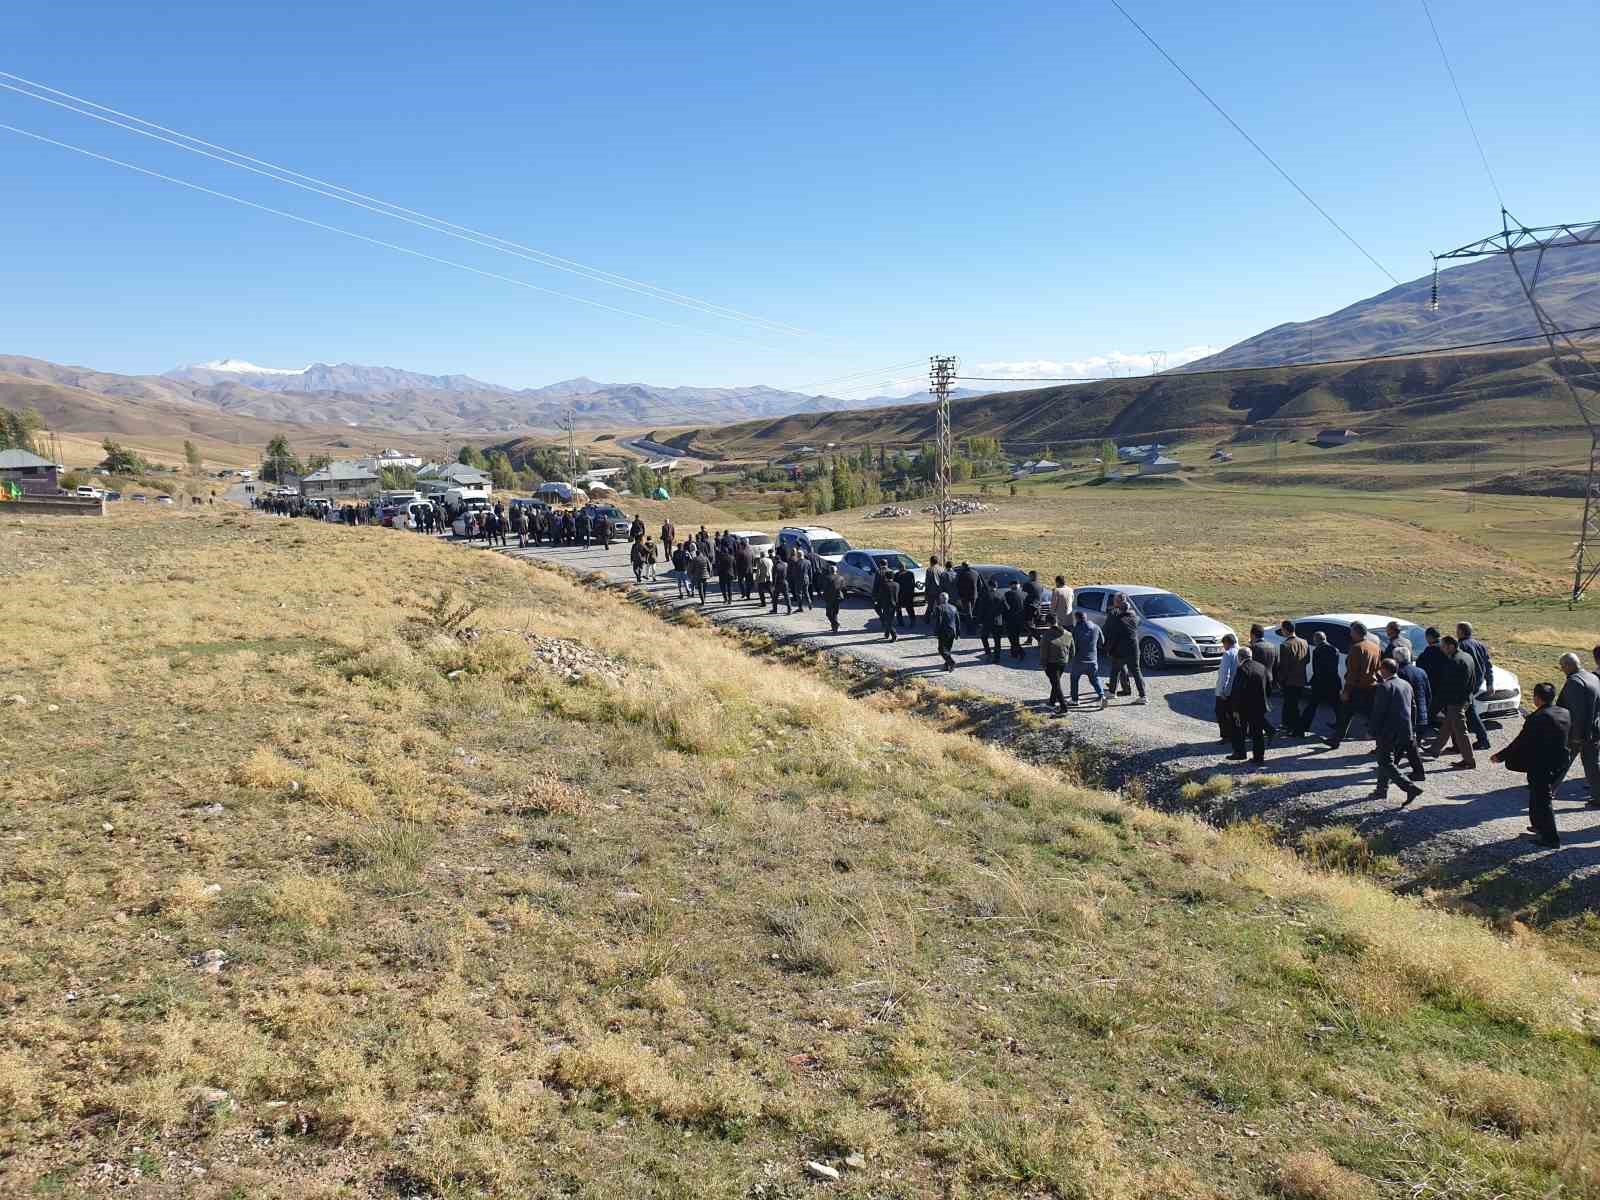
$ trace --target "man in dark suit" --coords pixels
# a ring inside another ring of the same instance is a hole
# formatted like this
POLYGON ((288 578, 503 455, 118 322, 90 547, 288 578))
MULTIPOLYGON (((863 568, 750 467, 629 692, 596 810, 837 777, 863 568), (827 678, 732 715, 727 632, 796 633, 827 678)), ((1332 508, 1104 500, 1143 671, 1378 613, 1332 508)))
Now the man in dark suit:
POLYGON ((880 620, 883 637, 891 641, 897 640, 895 619, 899 604, 899 589, 887 559, 881 559, 877 561, 873 593, 874 605, 880 620))
POLYGON ((1250 632, 1250 651, 1255 660, 1267 668, 1269 679, 1269 694, 1277 685, 1279 654, 1279 647, 1266 641, 1264 627, 1258 624, 1252 624, 1250 632))
POLYGON ((1270 675, 1266 665, 1251 655, 1241 655, 1239 665, 1235 674, 1230 697, 1236 720, 1232 731, 1233 752, 1229 757, 1236 760, 1244 759, 1245 736, 1250 736, 1254 764, 1259 767, 1264 764, 1266 740, 1268 732, 1267 718, 1270 675))
POLYGON ((1012 657, 1020 661, 1025 657, 1021 642, 1027 611, 1024 596, 1017 581, 1013 580, 1007 589, 1001 594, 1003 622, 1012 657))
POLYGON ((1456 638, 1445 636, 1440 644, 1445 657, 1434 690, 1434 700, 1442 712, 1438 735, 1428 754, 1436 758, 1442 753, 1447 740, 1451 742, 1455 753, 1461 756, 1461 767, 1469 770, 1476 765, 1473 747, 1467 736, 1467 726, 1464 714, 1470 704, 1477 680, 1477 666, 1472 654, 1460 649, 1456 638))
POLYGON ((905 627, 914 628, 917 616, 915 606, 916 599, 915 592, 916 580, 914 571, 908 566, 903 566, 896 572, 895 581, 898 587, 898 606, 901 624, 905 627))
POLYGON ((1560 844, 1552 809, 1553 790, 1570 761, 1569 741, 1571 732, 1571 721, 1568 712, 1555 704, 1556 692, 1552 684, 1542 681, 1533 688, 1534 711, 1524 722, 1515 739, 1502 750, 1491 755, 1491 761, 1504 764, 1510 770, 1527 773, 1529 788, 1529 810, 1530 828, 1526 836, 1548 850, 1558 848, 1560 844))
MULTIPOLYGON (((1470 654, 1475 661, 1478 684, 1489 690, 1493 689, 1493 665, 1487 648, 1482 641, 1476 638, 1471 623, 1461 621, 1457 626, 1458 651, 1470 654)), ((1488 750, 1490 746, 1487 730, 1478 709, 1475 691, 1467 706, 1464 714, 1467 725, 1475 740, 1474 745, 1476 750, 1488 750)))
POLYGON ((1381 659, 1379 670, 1380 681, 1374 690, 1371 726, 1376 742, 1378 774, 1373 800, 1386 799, 1390 782, 1396 783, 1405 793, 1404 807, 1414 801, 1423 791, 1417 784, 1402 777, 1396 766, 1396 758, 1403 754, 1412 768, 1412 781, 1423 777, 1423 769, 1414 738, 1414 697, 1410 685, 1398 677, 1398 668, 1394 658, 1381 659))
POLYGON ((1573 761, 1581 760, 1588 789, 1588 808, 1600 808, 1600 677, 1582 668, 1576 654, 1566 652, 1558 662, 1566 677, 1556 703, 1568 712, 1571 722, 1568 771, 1573 761))
POLYGON ((1302 698, 1310 677, 1311 648, 1308 642, 1298 635, 1292 621, 1283 620, 1278 629, 1283 640, 1278 647, 1278 655, 1273 679, 1283 696, 1281 726, 1295 736, 1304 736, 1300 714, 1302 698))

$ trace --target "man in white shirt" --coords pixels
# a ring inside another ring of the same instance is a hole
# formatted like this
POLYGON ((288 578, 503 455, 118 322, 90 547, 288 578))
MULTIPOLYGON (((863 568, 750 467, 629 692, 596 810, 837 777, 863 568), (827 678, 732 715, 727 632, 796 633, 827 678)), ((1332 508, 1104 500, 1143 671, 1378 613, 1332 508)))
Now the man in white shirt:
POLYGON ((1058 626, 1064 629, 1070 629, 1072 624, 1071 616, 1074 600, 1073 589, 1067 585, 1064 576, 1056 575, 1054 582, 1054 586, 1050 593, 1049 606, 1051 613, 1055 616, 1058 626))
POLYGON ((1225 743, 1233 745, 1236 720, 1231 701, 1232 689, 1239 665, 1241 652, 1248 655, 1250 651, 1239 648, 1234 634, 1228 633, 1221 638, 1223 652, 1218 662, 1214 709, 1221 740, 1225 743))

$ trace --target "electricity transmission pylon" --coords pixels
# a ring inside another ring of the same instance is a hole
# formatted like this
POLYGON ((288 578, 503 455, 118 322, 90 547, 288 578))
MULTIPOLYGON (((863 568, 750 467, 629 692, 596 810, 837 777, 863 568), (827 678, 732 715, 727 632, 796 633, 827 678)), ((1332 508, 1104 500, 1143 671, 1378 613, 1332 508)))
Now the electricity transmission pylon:
POLYGON ((950 390, 958 367, 955 356, 933 356, 930 360, 930 391, 936 399, 936 441, 935 485, 937 493, 934 528, 935 553, 942 563, 948 564, 951 554, 951 529, 953 521, 949 492, 950 462, 952 454, 950 416, 950 390))
MULTIPOLYGON (((1574 339, 1553 319, 1536 297, 1545 254, 1548 250, 1600 244, 1600 221, 1529 228, 1516 221, 1502 206, 1502 231, 1475 242, 1435 256, 1435 262, 1448 259, 1472 259, 1497 255, 1506 256, 1552 354, 1552 366, 1571 397, 1591 437, 1582 522, 1574 552, 1574 574, 1569 606, 1580 601, 1600 571, 1600 562, 1591 550, 1591 540, 1600 548, 1600 400, 1595 395, 1600 372, 1574 339), (1564 369, 1562 359, 1575 360, 1576 370, 1564 369), (1532 256, 1531 268, 1517 256, 1532 256)), ((1433 303, 1437 304, 1437 267, 1433 303)))

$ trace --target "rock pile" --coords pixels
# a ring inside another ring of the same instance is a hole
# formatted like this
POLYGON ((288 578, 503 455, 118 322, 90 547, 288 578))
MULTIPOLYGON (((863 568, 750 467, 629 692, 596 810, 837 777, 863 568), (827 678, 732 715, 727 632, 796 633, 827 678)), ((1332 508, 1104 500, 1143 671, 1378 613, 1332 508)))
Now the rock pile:
POLYGON ((568 682, 577 682, 587 677, 597 677, 611 684, 621 684, 628 671, 622 662, 571 639, 556 638, 530 634, 527 638, 535 664, 543 666, 568 682))
MULTIPOLYGON (((975 500, 959 499, 954 499, 946 502, 949 515, 965 515, 997 511, 995 507, 975 500)), ((924 507, 921 511, 926 514, 935 514, 940 506, 936 503, 924 507)))
POLYGON ((867 514, 864 519, 889 519, 905 517, 913 515, 910 509, 894 505, 885 505, 875 512, 867 514))

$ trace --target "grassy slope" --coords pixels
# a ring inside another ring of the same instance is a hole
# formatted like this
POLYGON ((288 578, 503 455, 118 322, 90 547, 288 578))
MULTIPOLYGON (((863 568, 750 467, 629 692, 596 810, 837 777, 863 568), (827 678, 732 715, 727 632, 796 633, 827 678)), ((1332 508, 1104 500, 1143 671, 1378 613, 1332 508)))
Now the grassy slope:
MULTIPOLYGON (((1523 428, 1568 432, 1580 423, 1566 396, 1556 393, 1554 374, 1534 350, 1456 354, 1334 367, 1296 367, 1223 375, 1172 375, 1001 393, 951 403, 955 436, 992 435, 1019 453, 1049 444, 1061 448, 1099 438, 1222 436, 1266 422, 1301 436, 1331 422, 1407 436, 1433 436, 1465 425, 1499 434, 1523 428)), ((669 439, 672 443, 736 456, 778 457, 802 444, 915 444, 934 436, 932 406, 924 402, 884 409, 812 414, 691 431, 669 439)))
POLYGON ((399 534, 232 516, 128 511, 100 523, 7 522, 0 530, 0 577, 13 597, 51 596, 49 605, 13 605, 0 691, 29 701, 4 712, 0 793, 0 1192, 153 1196, 524 1195, 800 1196, 804 1159, 865 1155, 835 1191, 858 1196, 1303 1197, 1597 1195, 1595 988, 1556 948, 1521 930, 1505 937, 1346 877, 1308 871, 1248 829, 1223 833, 1140 809, 879 705, 850 700, 816 677, 749 658, 709 631, 665 627, 622 600, 507 561, 399 534), (571 681, 530 664, 527 634, 573 638, 605 655, 622 682, 571 681), (479 636, 465 641, 410 605, 448 589, 473 595, 479 636), (212 947, 228 957, 214 976, 190 964, 212 947))

